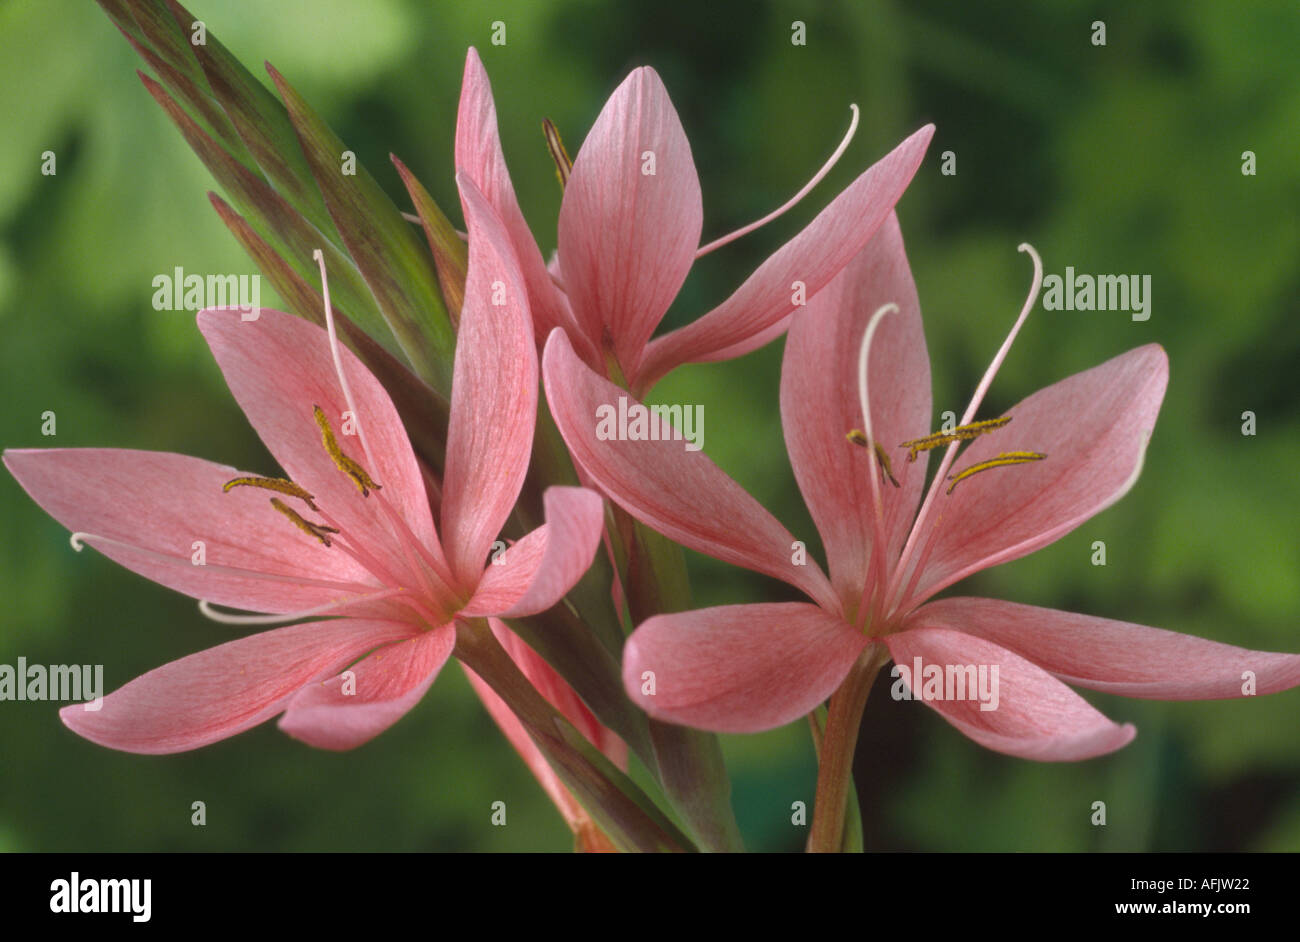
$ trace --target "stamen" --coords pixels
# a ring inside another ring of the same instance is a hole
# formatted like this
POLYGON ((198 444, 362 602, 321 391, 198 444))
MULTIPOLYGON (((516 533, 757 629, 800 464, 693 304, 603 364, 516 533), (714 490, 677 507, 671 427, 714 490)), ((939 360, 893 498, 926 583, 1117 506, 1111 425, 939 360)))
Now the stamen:
POLYGON ((270 502, 275 509, 284 515, 302 531, 316 538, 326 547, 331 547, 331 540, 329 534, 336 534, 341 531, 336 528, 308 521, 277 498, 271 498, 270 502))
POLYGON ((313 502, 314 496, 303 488, 289 479, 247 476, 249 477, 238 477, 227 482, 223 486, 223 492, 228 492, 233 488, 239 486, 248 486, 266 489, 302 499, 312 511, 319 512, 319 508, 313 502))
POLYGON ((986 420, 956 427, 949 432, 936 432, 922 438, 904 442, 899 447, 909 448, 908 462, 914 462, 919 452, 926 451, 943 445, 972 439, 1006 425, 1011 421, 1010 415, 996 419, 986 420))
POLYGON ((340 387, 347 407, 353 419, 366 461, 372 467, 378 467, 368 443, 361 415, 357 409, 343 368, 336 328, 332 309, 325 266, 321 250, 317 249, 313 251, 313 258, 318 264, 321 276, 323 304, 328 338, 332 357, 340 387))
MULTIPOLYGON (((893 475, 891 463, 888 454, 879 442, 872 442, 874 453, 881 468, 882 476, 897 488, 901 486, 893 475)), ((846 436, 847 440, 856 445, 867 447, 869 443, 866 435, 862 430, 852 429, 846 436)))
POLYGON ((859 122, 859 110, 857 104, 851 104, 852 117, 849 129, 839 145, 828 160, 811 180, 792 198, 782 206, 758 220, 710 243, 698 249, 695 256, 697 259, 755 230, 779 217, 798 203, 828 174, 847 148, 855 133, 859 122))
MULTIPOLYGON (((879 590, 884 588, 888 576, 887 545, 885 534, 883 505, 879 483, 874 473, 869 475, 873 503, 871 559, 876 568, 876 579, 865 579, 854 626, 865 631, 868 617, 873 621, 878 612, 874 610, 868 615, 868 601, 877 607, 883 600, 879 590), (868 593, 874 586, 875 590, 868 600, 868 593)), ((858 371, 860 402, 864 424, 863 437, 874 453, 879 454, 874 437, 868 392, 868 367, 871 344, 875 333, 882 319, 889 314, 899 312, 897 304, 889 303, 882 306, 875 311, 865 330, 859 353, 858 371)))
MULTIPOLYGON (((329 293, 327 277, 322 252, 318 249, 313 251, 313 257, 320 269, 325 320, 332 357, 340 387, 346 404, 351 413, 368 464, 372 467, 379 467, 369 446, 364 426, 354 400, 343 368, 329 293)), ((332 434, 326 421, 321 427, 327 450, 334 441, 331 457, 340 456, 346 459, 347 466, 338 466, 351 476, 366 497, 368 489, 380 490, 380 486, 371 480, 357 463, 343 454, 332 434)), ((402 539, 402 533, 410 535, 410 530, 397 512, 378 494, 381 511, 387 519, 408 563, 412 563, 408 541, 402 539)), ((411 535, 408 539, 417 545, 419 555, 430 560, 430 551, 411 535)), ((449 577, 444 575, 446 568, 445 564, 433 567, 438 580, 445 583, 449 577)), ((318 424, 322 421, 323 414, 317 406, 318 424)), ((466 234, 457 232, 464 238, 466 234)))
POLYGON ((1046 458, 1045 454, 1033 452, 1018 451, 1014 452, 1001 453, 994 458, 979 462, 954 475, 948 475, 952 483, 947 489, 946 493, 951 494, 958 483, 967 478, 983 471, 999 467, 1027 463, 1042 460, 1046 458))
POLYGON ((363 497, 368 497, 371 489, 378 490, 382 487, 372 480, 362 467, 354 460, 345 454, 340 447, 324 412, 318 405, 314 405, 314 415, 322 434, 323 444, 338 468, 348 475, 355 483, 363 497))
POLYGON ((562 189, 566 186, 573 164, 564 145, 557 128, 550 119, 546 117, 543 121, 543 129, 548 150, 556 166, 556 172, 562 189))
MULTIPOLYGON (((901 605, 917 585, 924 562, 928 559, 928 550, 935 527, 928 525, 939 488, 956 457, 956 442, 949 447, 927 492, 894 571, 889 590, 890 604, 901 605), (924 539, 928 548, 908 573, 909 564, 917 554, 919 545, 924 539)), ((1014 325, 982 379, 961 421, 962 426, 970 424, 996 374, 1037 299, 1043 281, 1043 267, 1041 257, 1029 243, 1021 243, 1017 249, 1030 255, 1034 270, 1031 288, 1014 325)))

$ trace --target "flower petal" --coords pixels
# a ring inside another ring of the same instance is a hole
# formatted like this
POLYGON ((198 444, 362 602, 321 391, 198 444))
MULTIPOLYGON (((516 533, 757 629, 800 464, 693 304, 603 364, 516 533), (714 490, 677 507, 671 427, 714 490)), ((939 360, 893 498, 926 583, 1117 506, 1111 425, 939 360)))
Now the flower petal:
POLYGON ((346 346, 340 346, 340 357, 358 413, 354 422, 347 421, 348 407, 338 380, 326 331, 294 315, 263 308, 257 320, 243 321, 238 311, 215 309, 201 310, 196 318, 235 399, 285 475, 316 495, 316 503, 342 526, 344 536, 356 542, 395 546, 384 515, 376 505, 376 496, 363 497, 349 476, 338 468, 324 446, 313 408, 322 408, 344 453, 359 463, 382 488, 382 495, 426 546, 437 547, 426 490, 413 450, 393 403, 377 379, 346 346), (368 456, 353 429, 360 422, 372 452, 368 456))
POLYGON ((813 298, 868 242, 889 215, 919 167, 935 128, 928 124, 910 136, 842 191, 808 226, 765 261, 726 301, 694 322, 652 341, 637 369, 637 388, 646 389, 676 366, 688 362, 705 362, 735 358, 757 348, 773 338, 772 328, 796 309, 794 301, 795 282, 804 284, 804 297, 813 298))
POLYGON ((223 494, 222 485, 245 472, 184 455, 120 449, 37 449, 5 451, 4 463, 32 498, 67 529, 106 538, 86 543, 123 566, 169 588, 221 605, 252 611, 280 613, 303 610, 334 601, 350 591, 366 592, 376 580, 347 555, 327 548, 301 532, 270 506, 267 491, 240 487, 223 494))
POLYGON ((627 398, 629 409, 640 405, 621 389, 593 372, 579 360, 562 331, 555 331, 548 340, 543 359, 544 384, 552 413, 574 460, 609 497, 642 522, 683 545, 722 560, 782 579, 831 609, 838 606, 827 579, 816 565, 795 565, 792 561, 793 538, 789 531, 701 451, 688 451, 683 440, 672 440, 672 425, 656 414, 649 414, 648 430, 662 440, 620 440, 617 436, 602 439, 598 419, 606 409, 618 411, 620 398, 627 398))
POLYGON ((1129 743, 1136 733, 1134 726, 1113 723, 1057 679, 1015 653, 983 639, 944 627, 933 627, 926 616, 928 606, 918 611, 905 631, 883 637, 894 658, 895 690, 902 690, 899 666, 906 668, 913 697, 928 696, 923 701, 966 736, 991 750, 1038 761, 1077 761, 1111 752, 1129 743), (943 669, 944 690, 929 691, 925 677, 931 667, 943 669), (976 676, 949 668, 986 669, 987 689, 978 690, 976 676), (921 683, 914 676, 917 658, 921 663, 921 683), (978 697, 986 692, 993 693, 983 703, 978 697), (928 698, 932 693, 940 693, 948 699, 928 698), (950 674, 962 687, 946 681, 950 674), (977 685, 974 691, 964 685, 977 685))
POLYGON ((624 650, 623 681, 630 698, 657 719, 717 732, 757 732, 783 725, 811 711, 837 688, 868 641, 838 617, 808 603, 769 603, 717 607, 651 617, 639 626, 629 638, 624 650))
POLYGON ((1047 454, 1046 460, 990 470, 960 481, 950 495, 938 494, 943 524, 934 535, 934 546, 910 606, 975 572, 1023 556, 1060 538, 1122 497, 1136 481, 1167 385, 1168 360, 1161 346, 1150 343, 1038 391, 1009 410, 1010 424, 976 440, 954 465, 954 474, 1005 451, 1026 450, 1047 454))
POLYGON ((367 742, 393 725, 421 699, 452 652, 455 638, 454 625, 447 624, 381 648, 351 667, 347 672, 305 687, 292 698, 278 725, 287 734, 314 747, 340 751, 354 748, 367 742))
POLYGON ((562 281, 580 328, 595 346, 603 347, 607 339, 626 373, 634 369, 645 345, 680 288, 694 260, 702 226, 702 204, 699 181, 686 135, 660 78, 652 68, 635 69, 608 100, 579 151, 565 189, 558 222, 558 244, 562 281))
POLYGON ((168 754, 197 748, 229 737, 257 725, 280 712, 297 692, 374 648, 409 635, 413 629, 400 623, 347 619, 336 619, 291 625, 231 641, 156 668, 106 696, 97 711, 92 704, 72 704, 59 711, 62 721, 80 736, 110 748, 140 754, 168 754))
POLYGON ((1066 683, 1128 697, 1171 700, 1224 699, 1244 696, 1243 687, 1249 679, 1252 694, 1267 694, 1300 686, 1300 655, 1249 650, 1167 630, 1069 612, 990 599, 963 597, 934 601, 923 607, 926 625, 945 626, 990 641, 1029 659, 1066 683))
POLYGON ((514 253, 501 221, 468 176, 457 175, 470 235, 467 283, 456 348, 442 508, 444 546, 453 576, 461 587, 472 589, 481 577, 489 549, 510 512, 522 486, 530 456, 536 414, 538 371, 527 294, 514 253))
POLYGON ((532 531, 490 562, 473 597, 461 613, 470 616, 494 615, 513 617, 534 614, 550 608, 565 595, 589 568, 601 539, 604 521, 603 502, 598 494, 585 488, 555 486, 547 489, 543 496, 546 523, 532 531))
POLYGON ((472 181, 503 222, 518 261, 527 289, 536 338, 540 344, 554 327, 574 328, 575 322, 564 298, 550 276, 540 250, 522 214, 505 161, 498 131, 497 115, 489 79, 477 52, 472 46, 467 53, 457 121, 455 147, 455 167, 472 181))
POLYGON ((872 540, 872 492, 869 475, 881 473, 878 461, 868 450, 845 439, 848 431, 865 427, 858 392, 858 353, 868 321, 880 306, 893 302, 900 309, 881 320, 874 337, 868 367, 873 433, 891 459, 892 472, 900 487, 882 481, 881 492, 890 563, 894 563, 913 519, 925 480, 925 453, 915 462, 908 462, 896 444, 928 434, 931 410, 930 367, 917 296, 896 217, 893 213, 859 255, 794 318, 785 349, 781 381, 782 424, 796 480, 826 546, 832 581, 838 594, 856 604, 862 591, 872 540))

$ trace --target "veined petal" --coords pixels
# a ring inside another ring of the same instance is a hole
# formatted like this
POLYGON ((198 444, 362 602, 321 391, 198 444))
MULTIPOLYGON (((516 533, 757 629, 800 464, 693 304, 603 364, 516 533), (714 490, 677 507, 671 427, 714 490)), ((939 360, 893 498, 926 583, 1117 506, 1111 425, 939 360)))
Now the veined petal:
POLYGON ((615 421, 606 412, 619 413, 621 398, 626 398, 628 408, 644 408, 626 392, 595 373, 579 360, 562 331, 555 331, 548 341, 543 358, 544 382, 552 413, 574 460, 609 497, 642 522, 679 543, 722 560, 779 578, 804 591, 814 600, 834 610, 838 604, 826 578, 815 564, 795 565, 792 556, 794 539, 789 531, 701 451, 688 451, 683 441, 673 439, 671 423, 654 413, 647 415, 647 430, 661 440, 624 440, 616 435, 608 440, 600 438, 599 426, 615 421))
POLYGON ((1171 631, 1075 613, 984 598, 959 597, 927 603, 918 613, 927 625, 946 627, 985 639, 1025 657, 1066 683, 1128 697, 1170 700, 1240 698, 1249 679, 1251 694, 1267 694, 1300 686, 1300 655, 1249 650, 1171 631))
POLYGON ((378 649, 340 675, 304 687, 291 699, 278 725, 287 734, 314 747, 342 751, 362 745, 393 725, 421 699, 450 655, 454 646, 454 627, 448 624, 415 635, 378 649))
MULTIPOLYGON (((341 448, 382 487, 382 495, 426 546, 437 547, 426 490, 411 446, 395 407, 380 383, 350 350, 341 345, 339 355, 359 415, 348 418, 349 408, 340 387, 326 331, 296 316, 264 308, 256 320, 243 321, 238 310, 200 310, 197 320, 230 389, 254 429, 289 478, 315 494, 317 504, 340 524, 347 539, 393 548, 394 540, 374 495, 363 497, 350 477, 337 467, 324 445, 313 408, 319 406, 329 422, 341 448), (355 428, 360 423, 373 454, 367 457, 355 428)), ((293 528, 266 506, 266 525, 293 528)))
POLYGON ((612 349, 627 374, 634 369, 643 349, 680 288, 692 264, 702 228, 702 202, 698 177, 686 135, 660 78, 654 70, 644 66, 633 71, 608 100, 577 155, 564 194, 558 222, 558 244, 563 283, 580 328, 593 345, 612 349))
POLYGON ((513 617, 533 614, 550 608, 564 596, 589 568, 601 539, 604 520, 602 500, 598 494, 583 487, 548 487, 543 496, 546 522, 508 548, 488 564, 474 596, 462 611, 467 616, 495 615, 513 617))
POLYGON ((1023 556, 1060 538, 1122 497, 1136 481, 1165 391, 1168 377, 1168 360, 1161 346, 1150 343, 1036 392, 1008 411, 1013 420, 1005 427, 974 441, 953 466, 953 474, 1005 451, 1024 450, 1047 454, 1044 460, 978 473, 957 483, 952 493, 938 495, 943 522, 934 533, 927 563, 909 605, 913 605, 974 572, 1023 556))
POLYGON ((298 691, 380 645, 389 644, 410 634, 413 629, 400 623, 345 619, 301 623, 231 641, 156 668, 106 696, 97 711, 92 704, 72 704, 59 711, 63 722, 78 735, 109 748, 140 754, 167 754, 193 749, 227 738, 259 724, 280 712, 298 691))
POLYGON ((456 348, 442 508, 444 546, 452 572, 460 587, 472 589, 481 577, 489 549, 510 512, 522 486, 530 457, 538 392, 538 367, 527 294, 514 252, 501 221, 470 179, 457 175, 470 235, 467 283, 456 348))
POLYGON ((270 506, 267 491, 240 487, 223 494, 223 484, 245 472, 185 455, 121 449, 35 449, 5 451, 4 463, 27 492, 46 511, 69 530, 105 538, 86 543, 127 568, 169 588, 225 606, 252 611, 279 613, 309 609, 373 587, 376 580, 352 559, 304 535, 270 506))
POLYGON ((868 641, 841 619, 807 603, 767 603, 709 608, 653 617, 643 622, 629 638, 624 650, 623 679, 628 696, 651 715, 662 720, 717 732, 757 732, 786 724, 811 711, 837 688, 868 641))
POLYGON ((782 366, 781 389, 782 424, 796 480, 826 546, 832 581, 839 596, 858 603, 872 548, 872 492, 869 475, 882 475, 880 463, 870 450, 847 440, 848 431, 865 427, 858 395, 858 352, 869 318, 882 305, 894 303, 899 310, 881 320, 871 346, 869 373, 873 434, 891 460, 892 475, 899 485, 880 484, 890 565, 896 559, 916 510, 925 480, 926 454, 909 463, 897 443, 928 434, 931 409, 930 367, 918 301, 896 216, 892 214, 859 255, 793 319, 782 366))
POLYGON ((489 79, 477 52, 472 46, 467 54, 457 121, 455 147, 455 167, 472 181, 502 221, 515 252, 527 289, 537 340, 541 343, 554 327, 573 329, 574 321, 562 296, 551 279, 539 248, 521 212, 506 164, 499 136, 496 111, 489 79))
POLYGON ((862 174, 796 236, 766 260, 726 301, 694 322, 652 341, 637 369, 637 386, 644 390, 679 364, 735 358, 773 339, 772 327, 795 311, 796 281, 804 285, 804 298, 814 297, 868 242, 889 215, 919 167, 935 127, 926 124, 862 174))
POLYGON ((925 615, 928 607, 918 611, 906 630, 883 637, 897 665, 913 675, 917 659, 921 662, 921 680, 912 675, 908 684, 914 698, 923 698, 925 703, 966 736, 994 751, 1038 761, 1077 761, 1111 752, 1129 743, 1136 733, 1134 726, 1115 724, 1045 670, 1007 649, 980 638, 943 627, 932 627, 925 615), (925 698, 927 668, 940 669, 943 699, 925 698), (988 692, 997 692, 982 703, 978 686, 978 671, 984 668, 988 692), (966 693, 947 680, 949 674, 960 679, 966 693))

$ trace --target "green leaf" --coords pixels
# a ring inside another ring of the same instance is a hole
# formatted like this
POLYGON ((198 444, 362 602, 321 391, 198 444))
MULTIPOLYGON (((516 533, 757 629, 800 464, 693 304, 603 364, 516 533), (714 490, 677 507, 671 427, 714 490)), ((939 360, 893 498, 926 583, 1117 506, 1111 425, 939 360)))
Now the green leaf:
MULTIPOLYGON (((193 47, 193 53, 214 99, 220 104, 267 180, 291 205, 318 229, 342 246, 321 194, 314 182, 311 168, 300 147, 299 141, 284 105, 209 32, 205 45, 193 47)), ((184 30, 195 18, 178 2, 167 0, 177 26, 184 30)))
POLYGON ((141 73, 145 86, 181 131, 186 140, 241 212, 259 222, 261 234, 270 242, 277 255, 289 262, 300 275, 318 277, 311 253, 318 248, 323 251, 333 290, 341 306, 362 330, 382 343, 386 341, 394 352, 399 350, 374 302, 366 285, 349 259, 344 255, 261 178, 231 156, 193 120, 157 82, 141 73))
POLYGON ((341 173, 342 156, 347 147, 270 64, 266 66, 281 95, 332 219, 406 357, 418 374, 444 395, 450 394, 455 338, 449 316, 441 297, 432 258, 396 207, 364 167, 357 165, 355 176, 341 173))
POLYGON ((407 189, 426 236, 435 264, 443 297, 454 325, 458 323, 463 302, 467 270, 467 246, 422 184, 394 154, 390 156, 407 189))
POLYGON ((494 690, 514 714, 559 777, 607 835, 623 850, 666 852, 689 850, 694 846, 639 787, 595 747, 540 694, 494 637, 486 619, 457 619, 455 655, 494 690))

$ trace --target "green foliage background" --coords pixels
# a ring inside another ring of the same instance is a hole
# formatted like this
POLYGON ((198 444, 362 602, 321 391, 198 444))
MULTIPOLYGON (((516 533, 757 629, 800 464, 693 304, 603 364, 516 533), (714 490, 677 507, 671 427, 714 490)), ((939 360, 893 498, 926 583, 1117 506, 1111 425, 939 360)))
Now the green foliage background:
MULTIPOLYGON (((701 262, 667 321, 682 324, 713 305, 869 163, 926 120, 938 124, 930 155, 898 208, 926 318, 937 410, 959 411, 1018 310, 1030 276, 1018 242, 1035 243, 1049 270, 1151 274, 1152 319, 1137 324, 1121 313, 1036 312, 990 394, 988 415, 1049 383, 1149 340, 1165 345, 1172 364, 1170 388, 1140 482, 1122 502, 1039 554, 973 578, 960 590, 1167 627, 1243 646, 1300 652, 1300 549, 1296 535, 1300 327, 1300 18, 1288 0, 1234 4, 1205 0, 964 4, 939 2, 498 2, 193 0, 195 12, 252 69, 268 58, 304 93, 395 198, 406 201, 387 154, 398 153, 458 220, 450 155, 464 48, 478 46, 494 83, 508 160, 527 216, 549 254, 560 195, 538 126, 551 116, 574 153, 608 93, 637 64, 659 69, 682 116, 703 182, 707 239, 758 217, 796 191, 842 135, 852 101, 862 106, 861 132, 830 179, 788 217, 701 262), (1093 540, 1106 541, 1108 566, 1089 565, 1093 540), (791 46, 791 21, 807 22, 807 46, 791 46), (489 44, 494 19, 507 22, 507 45, 489 44), (939 174, 940 153, 956 152, 957 175, 939 174), (1240 434, 1244 410, 1257 413, 1258 435, 1240 434), (1107 46, 1091 45, 1093 20, 1106 22, 1107 46), (1240 173, 1244 150, 1257 153, 1258 175, 1240 173)), ((0 445, 111 446, 175 451, 269 471, 273 465, 226 390, 190 314, 153 311, 151 278, 170 271, 253 272, 205 199, 211 180, 134 76, 137 57, 92 2, 11 0, 0 6, 0 445), (57 439, 41 438, 40 414, 57 413, 57 439), (41 152, 57 152, 57 176, 40 175, 41 152)), ((568 831, 452 667, 392 731, 352 754, 316 753, 268 725, 196 753, 148 759, 109 752, 72 736, 49 703, 0 703, 0 850, 565 850, 568 831), (489 805, 507 801, 508 826, 489 826, 489 805), (193 801, 207 802, 207 827, 190 826, 193 801)), ((882 685, 869 703, 857 768, 869 848, 924 850, 1300 850, 1300 691, 1249 701, 1168 704, 1086 695, 1113 718, 1137 723, 1139 738, 1119 754, 1075 765, 1035 764, 982 751, 921 705, 891 701, 882 685), (1089 825, 1092 802, 1107 802, 1107 827, 1089 825)), ((110 690, 156 665, 228 639, 231 629, 201 619, 193 602, 67 544, 67 535, 5 475, 0 489, 0 663, 103 663, 110 690)), ((681 369, 655 391, 659 400, 705 404, 707 452, 792 528, 817 543, 784 454, 777 404, 780 342, 736 363, 681 369)), ((798 849, 804 833, 789 822, 792 801, 812 802, 815 768, 804 725, 725 741, 741 824, 752 849, 798 849)), ((767 599, 781 590, 758 577, 691 555, 700 604, 767 599)))

